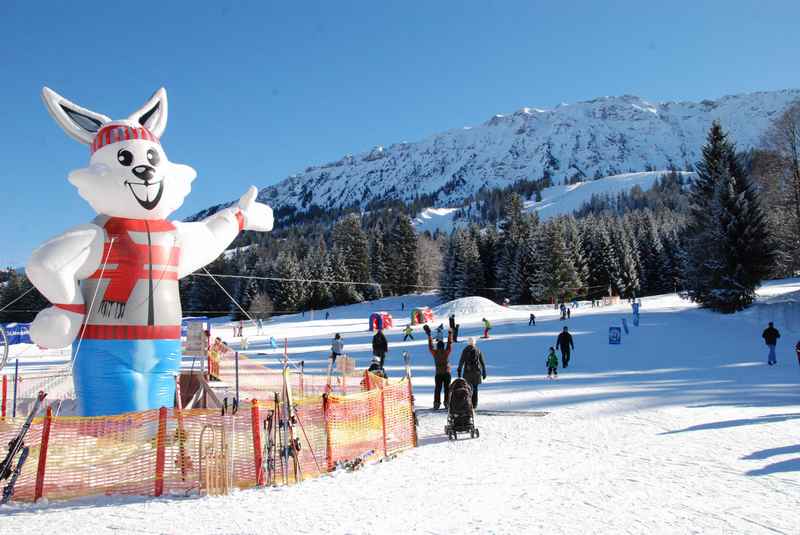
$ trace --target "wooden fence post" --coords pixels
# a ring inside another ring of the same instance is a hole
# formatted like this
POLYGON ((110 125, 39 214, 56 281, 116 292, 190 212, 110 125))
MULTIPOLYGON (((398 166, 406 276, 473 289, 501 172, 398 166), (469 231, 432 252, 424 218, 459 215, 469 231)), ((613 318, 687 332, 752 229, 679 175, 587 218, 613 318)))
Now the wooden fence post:
POLYGON ((384 457, 388 457, 387 437, 386 422, 385 397, 385 388, 380 388, 380 401, 381 411, 382 433, 383 448, 384 452, 384 457))
POLYGON ((4 419, 6 415, 7 393, 7 376, 3 374, 2 381, 2 399, 0 417, 1 415, 4 419))
POLYGON ((326 459, 327 471, 330 472, 334 469, 331 429, 330 412, 330 402, 328 393, 322 394, 323 404, 323 412, 325 428, 326 442, 326 459))
POLYGON ((39 456, 36 479, 34 501, 36 501, 43 496, 43 487, 45 474, 47 454, 52 420, 52 408, 48 406, 43 424, 39 456))
POLYGON ((418 443, 417 427, 417 423, 414 408, 414 400, 412 382, 409 376, 406 381, 407 381, 408 395, 411 417, 412 441, 413 447, 417 447, 418 443))
POLYGON ((260 419, 258 401, 254 399, 251 402, 251 415, 252 433, 256 481, 256 486, 264 486, 264 481, 263 464, 262 449, 260 431, 260 419))
POLYGON ((180 385, 180 375, 176 374, 175 376, 176 390, 176 396, 175 411, 177 418, 178 429, 179 461, 182 481, 185 481, 186 477, 186 470, 189 458, 186 454, 186 435, 183 417, 182 400, 182 395, 180 385))
POLYGON ((158 497, 163 494, 164 484, 165 450, 167 419, 167 411, 166 407, 160 407, 158 414, 158 428, 156 440, 156 470, 154 492, 154 496, 158 497))

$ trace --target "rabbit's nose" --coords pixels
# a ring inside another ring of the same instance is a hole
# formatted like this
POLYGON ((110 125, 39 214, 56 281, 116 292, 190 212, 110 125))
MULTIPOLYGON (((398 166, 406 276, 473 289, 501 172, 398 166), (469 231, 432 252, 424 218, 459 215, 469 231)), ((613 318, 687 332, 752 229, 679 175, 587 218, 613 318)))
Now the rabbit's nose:
POLYGON ((133 168, 132 173, 137 177, 145 181, 151 181, 155 175, 155 170, 153 167, 146 165, 141 165, 133 168))

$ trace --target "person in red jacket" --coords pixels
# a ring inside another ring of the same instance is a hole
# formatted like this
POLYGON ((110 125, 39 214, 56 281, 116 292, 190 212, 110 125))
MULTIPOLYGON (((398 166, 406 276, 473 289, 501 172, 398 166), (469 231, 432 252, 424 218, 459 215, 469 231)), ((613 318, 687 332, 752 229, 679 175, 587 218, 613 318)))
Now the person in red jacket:
POLYGON ((444 408, 449 406, 451 374, 449 356, 451 352, 452 338, 452 332, 448 332, 448 338, 446 346, 442 340, 437 341, 436 348, 434 348, 433 341, 429 331, 428 334, 428 347, 430 352, 434 359, 436 368, 435 380, 434 399, 433 409, 436 410, 440 408, 441 391, 444 390, 444 408))

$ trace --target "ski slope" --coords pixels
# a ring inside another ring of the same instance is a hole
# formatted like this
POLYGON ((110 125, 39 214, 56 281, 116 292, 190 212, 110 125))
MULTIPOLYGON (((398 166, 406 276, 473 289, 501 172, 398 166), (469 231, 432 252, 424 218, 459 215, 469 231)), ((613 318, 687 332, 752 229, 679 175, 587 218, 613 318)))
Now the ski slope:
MULTIPOLYGON (((614 197, 620 193, 627 192, 637 186, 645 191, 651 188, 657 180, 669 172, 668 170, 659 171, 639 172, 608 176, 603 178, 566 185, 552 186, 541 190, 541 201, 525 200, 524 209, 528 212, 535 212, 541 221, 562 215, 568 215, 583 207, 594 196, 607 196, 614 197)), ((466 220, 455 220, 457 208, 426 208, 413 219, 414 228, 420 233, 427 231, 433 234, 437 229, 441 232, 450 233, 455 225, 466 224, 466 220)), ((690 179, 694 173, 680 172, 684 179, 690 179)))
MULTIPOLYGON (((607 177, 596 180, 590 180, 568 185, 561 185, 545 188, 541 193, 542 201, 529 201, 525 203, 525 208, 529 211, 536 212, 541 220, 545 220, 560 215, 570 214, 579 209, 595 195, 600 196, 614 196, 620 193, 629 191, 636 186, 645 191, 651 188, 659 178, 668 173, 668 171, 652 171, 621 174, 607 177)), ((685 178, 691 177, 694 173, 684 172, 679 173, 685 178)))
MULTIPOLYGON (((389 310, 396 318, 395 328, 388 331, 390 350, 387 362, 390 376, 402 373, 401 351, 411 353, 417 406, 420 410, 419 447, 387 462, 370 465, 355 473, 338 473, 289 488, 243 491, 219 498, 174 497, 158 499, 111 497, 64 503, 17 504, 0 508, 0 533, 456 533, 771 533, 797 534, 800 520, 800 369, 792 347, 800 337, 800 324, 784 304, 800 293, 800 280, 775 281, 761 289, 758 304, 744 313, 723 316, 700 310, 673 294, 643 299, 641 321, 617 346, 608 345, 608 327, 631 315, 628 304, 599 308, 579 306, 568 323, 558 320, 557 310, 538 307, 536 327, 528 327, 529 307, 504 308, 475 297, 437 307, 437 313, 456 312, 463 339, 481 334, 480 318, 490 317, 494 326, 489 340, 478 340, 488 365, 488 380, 481 388, 477 422, 482 437, 450 443, 443 434, 445 412, 432 412, 433 363, 419 328, 413 341, 402 342, 401 330, 410 306, 437 304, 435 295, 408 296, 334 309, 329 320, 294 315, 268 323, 265 336, 288 337, 291 359, 305 359, 307 370, 322 372, 333 332, 344 332, 345 350, 365 367, 371 357, 366 317, 370 311, 389 310), (545 353, 565 324, 573 334, 576 346, 570 366, 553 381, 545 379, 545 353), (761 332, 771 318, 782 332, 776 367, 768 367, 761 332)), ((266 341, 251 334, 250 355, 273 367, 279 350, 265 350, 266 341)), ((452 360, 456 361, 464 343, 457 344, 452 360)))

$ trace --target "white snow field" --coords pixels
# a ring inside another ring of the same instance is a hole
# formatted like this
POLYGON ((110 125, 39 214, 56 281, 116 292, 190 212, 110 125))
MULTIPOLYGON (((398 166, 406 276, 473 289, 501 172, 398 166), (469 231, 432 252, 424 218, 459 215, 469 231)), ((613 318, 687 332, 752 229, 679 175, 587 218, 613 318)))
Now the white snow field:
MULTIPOLYGON (((633 327, 618 346, 608 345, 608 327, 630 317, 628 304, 594 309, 581 305, 568 323, 559 321, 555 310, 537 308, 537 326, 528 327, 528 307, 504 308, 474 297, 440 307, 438 312, 456 311, 462 340, 481 333, 480 317, 490 317, 494 325, 490 339, 478 341, 488 364, 488 380, 481 388, 477 420, 481 438, 450 441, 443 435, 446 413, 427 410, 432 404, 433 366, 419 329, 414 341, 403 342, 400 333, 410 306, 436 302, 433 295, 411 296, 334 309, 329 321, 290 316, 269 323, 268 335, 288 336, 291 357, 321 371, 332 332, 344 331, 346 349, 363 367, 369 359, 368 311, 385 309, 395 314, 396 328, 389 331, 389 374, 401 374, 401 350, 411 352, 420 427, 420 447, 353 473, 336 473, 289 488, 255 489, 215 498, 181 497, 158 498, 106 497, 78 501, 12 505, 0 508, 0 533, 210 533, 545 533, 549 534, 800 533, 800 368, 792 347, 800 337, 799 309, 789 307, 800 287, 800 280, 784 280, 763 287, 758 305, 743 313, 725 316, 701 310, 671 294, 643 300, 640 327, 633 327), (565 324, 576 337, 572 363, 554 380, 545 379, 545 353, 565 324), (773 313, 781 333, 777 367, 766 366, 766 348, 760 335, 773 313)), ((251 340, 250 354, 273 366, 275 359, 266 354, 251 340)), ((456 363, 464 342, 458 344, 451 359, 456 363)))

